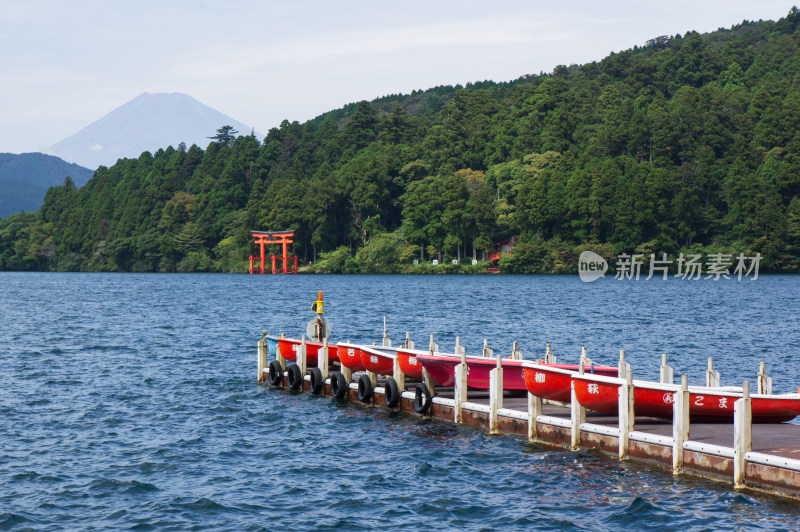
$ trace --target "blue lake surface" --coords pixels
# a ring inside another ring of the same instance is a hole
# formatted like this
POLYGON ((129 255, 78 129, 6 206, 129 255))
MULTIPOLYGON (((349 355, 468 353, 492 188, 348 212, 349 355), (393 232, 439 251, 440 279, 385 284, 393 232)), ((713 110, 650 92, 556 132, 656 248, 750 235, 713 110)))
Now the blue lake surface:
POLYGON ((661 353, 667 353, 677 375, 688 373, 690 383, 702 384, 708 356, 713 356, 725 386, 755 380, 760 360, 766 362, 776 393, 795 391, 800 384, 800 276, 761 276, 756 280, 619 281, 607 278, 586 285, 575 276, 294 276, 0 273, 0 529, 268 530, 273 529, 618 529, 665 530, 760 529, 791 530, 800 528, 800 504, 751 492, 734 493, 729 485, 611 460, 590 452, 551 451, 514 436, 490 436, 483 431, 271 388, 256 383, 256 345, 262 330, 299 337, 304 331, 317 290, 323 290, 334 340, 380 341, 385 316, 390 336, 397 344, 408 330, 419 347, 433 332, 442 349, 451 349, 458 335, 468 351, 477 352, 486 337, 497 354, 510 354, 515 339, 527 358, 541 358, 548 342, 561 361, 577 361, 583 345, 596 362, 615 365, 623 348, 637 378, 657 379, 661 353))

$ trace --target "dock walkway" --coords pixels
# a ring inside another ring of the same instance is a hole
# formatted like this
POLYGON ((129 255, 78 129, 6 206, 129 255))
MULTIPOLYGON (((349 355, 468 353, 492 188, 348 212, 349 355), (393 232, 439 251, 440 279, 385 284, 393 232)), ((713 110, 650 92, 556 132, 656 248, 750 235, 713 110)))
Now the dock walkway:
MULTIPOLYGON (((631 417, 593 413, 572 405, 545 404, 529 393, 525 395, 499 391, 501 378, 493 380, 496 389, 488 391, 467 390, 466 400, 458 404, 455 389, 436 386, 429 406, 423 414, 418 413, 419 401, 415 406, 415 382, 407 378, 399 402, 393 410, 437 420, 461 423, 488 429, 491 433, 520 435, 535 443, 562 449, 596 449, 604 454, 622 459, 660 465, 676 474, 692 474, 732 484, 735 489, 754 489, 800 500, 800 425, 785 423, 770 424, 749 422, 749 409, 735 415, 735 422, 689 423, 688 405, 683 419, 668 420, 638 416, 631 417)), ((385 379, 373 377, 376 385, 366 405, 385 408, 385 379)), ((263 337, 258 349, 259 381, 267 381, 267 342, 263 337)), ((345 400, 359 403, 358 374, 349 383, 345 400)), ((326 372, 324 384, 319 391, 320 395, 331 396, 331 381, 326 372)), ((311 376, 304 373, 301 390, 311 392, 311 376)), ((278 386, 286 387, 289 373, 285 373, 278 386)))
MULTIPOLYGON (((800 425, 784 423, 753 423, 751 451, 765 453, 790 459, 800 459, 800 425)), ((712 423, 707 422, 691 424, 691 441, 722 447, 732 447, 734 440, 734 427, 732 423, 712 423)), ((673 434, 673 426, 671 421, 658 418, 635 416, 635 430, 642 432, 671 438, 673 434)), ((586 413, 586 422, 611 428, 618 428, 618 416, 591 412, 586 413)), ((528 408, 528 401, 526 397, 507 395, 504 399, 504 408, 524 414, 527 420, 528 408)), ((569 408, 553 405, 543 405, 543 415, 562 419, 569 421, 572 415, 569 408)), ((484 391, 469 391, 469 401, 489 407, 489 393, 484 391)), ((453 399, 453 388, 443 389, 437 387, 437 395, 442 398, 453 399)))

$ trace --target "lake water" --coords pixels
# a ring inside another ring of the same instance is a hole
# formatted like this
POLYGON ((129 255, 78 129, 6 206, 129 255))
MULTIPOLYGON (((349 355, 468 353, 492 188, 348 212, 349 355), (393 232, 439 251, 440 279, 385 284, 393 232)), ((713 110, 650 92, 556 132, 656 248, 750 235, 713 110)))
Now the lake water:
POLYGON ((0 529, 87 529, 124 528, 168 530, 351 529, 610 529, 691 530, 760 528, 789 530, 800 528, 800 504, 753 493, 734 493, 729 485, 620 462, 589 452, 550 451, 513 436, 490 436, 483 431, 271 388, 256 383, 256 345, 262 330, 299 337, 313 314, 309 309, 321 289, 335 340, 380 341, 385 316, 390 337, 398 343, 408 330, 418 345, 427 345, 430 332, 443 349, 451 349, 458 334, 469 352, 478 351, 486 337, 497 354, 510 354, 515 339, 527 358, 541 358, 548 342, 561 361, 577 361, 582 345, 596 362, 615 365, 623 348, 637 378, 657 379, 661 353, 667 353, 677 375, 687 373, 690 383, 702 383, 708 356, 713 356, 725 386, 755 380, 759 361, 765 361, 777 392, 795 391, 800 384, 800 276, 760 276, 757 280, 621 281, 606 278, 587 285, 574 276, 293 276, 0 273, 0 529))

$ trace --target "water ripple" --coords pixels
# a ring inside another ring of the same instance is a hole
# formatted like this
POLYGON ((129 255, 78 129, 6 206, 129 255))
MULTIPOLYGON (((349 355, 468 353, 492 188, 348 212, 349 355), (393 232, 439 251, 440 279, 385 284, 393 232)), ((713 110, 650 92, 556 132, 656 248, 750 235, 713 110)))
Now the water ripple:
POLYGON ((303 333, 310 303, 322 288, 337 338, 371 342, 382 336, 383 316, 396 343, 409 331, 418 345, 426 345, 431 332, 443 348, 452 347, 457 335, 469 351, 478 351, 487 337, 498 354, 510 353, 514 340, 528 359, 542 356, 546 342, 562 360, 577 360, 583 345, 597 362, 615 363, 621 348, 641 378, 657 378, 661 352, 667 352, 677 375, 685 373, 699 383, 710 355, 727 385, 754 378, 760 360, 766 361, 777 391, 795 391, 800 380, 798 325, 800 277, 763 276, 755 283, 582 283, 570 277, 368 276, 286 276, 39 274, 0 273, 0 417, 0 529, 266 530, 284 528, 328 530, 394 528, 585 530, 604 529, 797 529, 799 504, 758 494, 731 492, 728 485, 610 460, 590 452, 553 451, 514 437, 494 437, 479 429, 436 422, 334 400, 280 391, 255 384, 255 345, 261 330, 298 336, 303 333))

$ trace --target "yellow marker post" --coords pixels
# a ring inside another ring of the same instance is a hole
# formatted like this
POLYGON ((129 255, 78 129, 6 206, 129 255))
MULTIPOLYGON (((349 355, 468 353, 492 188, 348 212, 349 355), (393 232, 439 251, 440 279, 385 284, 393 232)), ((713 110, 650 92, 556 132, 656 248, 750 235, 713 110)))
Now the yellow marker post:
POLYGON ((324 309, 323 292, 320 290, 318 293, 318 298, 312 305, 311 310, 317 312, 317 314, 321 315, 324 313, 324 309))
POLYGON ((308 336, 316 341, 321 341, 329 336, 329 332, 326 330, 328 326, 327 322, 323 316, 324 308, 323 294, 321 290, 318 293, 318 299, 314 302, 312 304, 311 310, 316 312, 317 316, 311 320, 307 329, 308 336))

